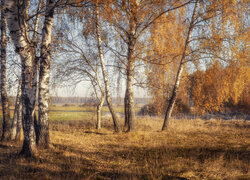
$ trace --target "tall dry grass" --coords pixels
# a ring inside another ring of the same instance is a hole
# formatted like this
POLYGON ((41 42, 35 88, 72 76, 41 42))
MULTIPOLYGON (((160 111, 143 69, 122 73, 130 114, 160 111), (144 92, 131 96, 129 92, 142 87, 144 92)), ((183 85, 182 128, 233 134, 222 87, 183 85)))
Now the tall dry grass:
POLYGON ((215 120, 204 121, 199 119, 191 120, 171 120, 171 129, 167 132, 161 132, 162 119, 149 117, 137 118, 137 132, 127 133, 122 132, 118 134, 113 133, 112 123, 111 119, 107 117, 103 122, 103 129, 98 131, 94 129, 95 125, 94 118, 90 117, 88 119, 76 121, 58 122, 52 123, 50 128, 51 148, 47 150, 40 150, 38 157, 26 160, 17 156, 20 150, 21 144, 17 144, 9 143, 0 145, 0 179, 249 179, 250 141, 250 122, 246 121, 236 120, 227 121, 215 120))

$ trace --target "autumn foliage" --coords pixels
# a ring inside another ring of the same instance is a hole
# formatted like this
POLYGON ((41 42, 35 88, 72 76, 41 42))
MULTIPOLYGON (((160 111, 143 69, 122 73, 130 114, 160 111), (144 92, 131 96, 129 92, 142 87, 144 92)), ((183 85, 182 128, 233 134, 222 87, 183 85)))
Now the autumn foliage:
MULTIPOLYGON (((239 111, 249 112, 250 108, 249 89, 249 84, 250 75, 249 66, 249 22, 247 22, 247 9, 246 1, 238 1, 240 2, 225 0, 227 1, 209 1, 211 2, 200 1, 196 15, 194 19, 193 29, 185 55, 184 62, 185 66, 177 96, 176 105, 173 113, 193 112, 197 114, 239 111)), ((151 51, 147 51, 147 74, 148 86, 153 97, 151 105, 155 115, 160 115, 165 113, 175 82, 176 76, 180 62, 180 57, 183 52, 187 30, 189 26, 190 18, 189 9, 185 7, 167 14, 159 18, 152 26, 150 32, 150 41, 151 51)))
POLYGON ((210 112, 212 113, 222 111, 226 111, 227 109, 232 110, 246 110, 250 108, 249 103, 250 102, 249 95, 249 87, 250 83, 249 78, 249 66, 242 66, 233 61, 231 64, 226 67, 224 67, 217 62, 216 62, 205 71, 198 71, 192 75, 193 80, 192 91, 192 100, 194 101, 194 105, 197 112, 201 113, 210 112))

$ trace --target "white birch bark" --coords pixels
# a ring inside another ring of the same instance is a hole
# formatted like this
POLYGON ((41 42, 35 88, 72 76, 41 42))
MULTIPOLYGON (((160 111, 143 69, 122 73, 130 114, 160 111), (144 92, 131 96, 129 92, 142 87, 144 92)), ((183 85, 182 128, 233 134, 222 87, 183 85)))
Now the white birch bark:
MULTIPOLYGON (((127 79, 126 86, 127 86, 125 98, 125 108, 126 106, 125 112, 128 113, 124 116, 127 117, 128 133, 129 131, 133 131, 136 129, 135 122, 135 118, 134 101, 133 85, 134 75, 134 63, 135 63, 133 58, 132 58, 134 51, 133 46, 135 45, 130 45, 130 47, 128 55, 127 72, 127 79)), ((135 42, 130 42, 133 43, 135 42)))
POLYGON ((104 81, 105 87, 106 100, 109 108, 109 110, 112 116, 114 127, 115 132, 119 132, 120 130, 118 122, 118 117, 114 110, 112 100, 110 94, 109 85, 106 68, 105 65, 103 54, 102 43, 100 29, 99 16, 99 12, 98 7, 97 5, 95 10, 96 16, 96 30, 98 46, 100 62, 101 62, 101 67, 104 81))
POLYGON ((176 79, 175 83, 169 103, 166 111, 163 125, 162 130, 165 130, 169 128, 170 120, 172 112, 176 99, 180 83, 182 75, 182 74, 184 67, 184 60, 186 56, 186 52, 188 45, 192 30, 193 30, 194 21, 197 8, 199 0, 196 0, 195 7, 194 7, 192 16, 190 24, 188 31, 187 37, 186 38, 183 52, 181 58, 180 63, 176 77, 176 79))
POLYGON ((136 25, 135 20, 132 16, 129 23, 129 31, 127 34, 128 41, 127 44, 128 48, 127 57, 126 76, 127 76, 126 84, 126 88, 125 101, 124 99, 125 105, 125 119, 125 125, 127 120, 128 129, 127 132, 133 131, 136 129, 135 124, 135 116, 134 103, 133 84, 134 77, 135 59, 134 55, 136 40, 135 32, 136 30, 136 25))
POLYGON ((1 141, 7 141, 11 140, 11 132, 12 134, 11 127, 11 121, 10 114, 8 97, 7 93, 6 78, 6 49, 7 47, 6 26, 5 7, 5 1, 3 0, 1 2, 1 88, 1 93, 2 107, 3 117, 3 121, 2 126, 3 124, 2 132, 1 141))
POLYGON ((38 132, 37 145, 43 148, 48 148, 50 140, 49 139, 49 117, 48 113, 49 109, 49 83, 50 75, 51 53, 51 39, 52 33, 53 19, 55 4, 55 0, 47 0, 46 12, 45 15, 44 26, 42 32, 42 44, 41 51, 40 66, 39 87, 38 107, 39 111, 38 124, 38 132))
POLYGON ((96 78, 91 80, 93 88, 95 92, 97 98, 99 102, 97 106, 97 112, 96 110, 97 116, 96 129, 101 129, 101 113, 102 109, 105 99, 105 93, 103 89, 100 81, 98 77, 98 73, 96 70, 95 74, 96 72, 96 78), (96 82, 99 89, 101 93, 101 97, 98 96, 97 89, 96 90, 95 82, 96 82))
POLYGON ((22 117, 24 138, 22 150, 20 154, 26 157, 32 156, 36 154, 36 148, 33 134, 34 134, 33 120, 34 106, 35 99, 33 89, 33 81, 34 75, 33 66, 34 52, 34 48, 31 44, 28 34, 28 26, 26 23, 27 14, 26 9, 27 6, 25 1, 8 0, 5 4, 6 4, 6 11, 8 26, 10 33, 11 38, 16 48, 17 54, 18 52, 21 58, 22 72, 22 117))
POLYGON ((103 105, 105 100, 105 96, 101 96, 99 103, 97 106, 97 118, 96 129, 101 129, 101 113, 103 105))

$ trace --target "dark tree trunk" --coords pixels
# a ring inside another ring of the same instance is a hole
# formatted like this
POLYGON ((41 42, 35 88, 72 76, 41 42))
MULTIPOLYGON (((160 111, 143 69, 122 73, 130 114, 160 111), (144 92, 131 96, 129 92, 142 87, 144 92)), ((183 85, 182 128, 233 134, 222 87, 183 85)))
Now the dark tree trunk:
POLYGON ((15 107, 14 113, 12 121, 12 140, 19 141, 21 136, 20 137, 21 133, 21 106, 22 108, 21 103, 21 87, 22 81, 20 76, 19 83, 17 91, 15 107))
POLYGON ((127 91, 126 89, 124 100, 124 108, 125 122, 124 127, 127 128, 128 128, 128 114, 129 116, 128 107, 128 98, 127 91))
POLYGON ((3 115, 2 132, 1 141, 7 141, 11 140, 11 132, 12 134, 11 127, 11 120, 10 115, 9 104, 6 86, 6 49, 7 45, 6 30, 6 26, 5 7, 5 1, 3 0, 1 2, 1 91, 2 109, 3 115))
POLYGON ((21 135, 22 121, 22 96, 20 96, 20 102, 19 107, 17 111, 17 120, 16 135, 16 139, 15 137, 16 141, 20 141, 21 139, 21 135))

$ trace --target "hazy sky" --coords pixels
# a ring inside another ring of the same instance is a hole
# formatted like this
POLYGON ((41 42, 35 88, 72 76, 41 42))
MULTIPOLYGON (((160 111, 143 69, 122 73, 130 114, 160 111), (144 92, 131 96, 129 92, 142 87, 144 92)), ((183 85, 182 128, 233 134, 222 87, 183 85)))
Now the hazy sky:
MULTIPOLYGON (((75 87, 63 87, 52 89, 51 90, 51 95, 54 96, 71 97, 89 97, 94 94, 93 93, 91 84, 88 82, 81 82, 75 87)), ((134 97, 138 98, 149 97, 146 90, 143 89, 138 87, 134 87, 134 97)), ((125 91, 125 86, 124 84, 120 93, 120 97, 124 97, 125 91)), ((117 93, 113 91, 111 95, 113 96, 111 97, 117 97, 117 93)))

